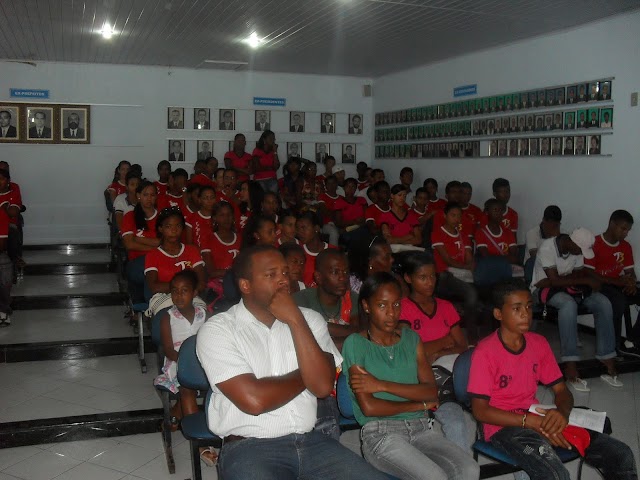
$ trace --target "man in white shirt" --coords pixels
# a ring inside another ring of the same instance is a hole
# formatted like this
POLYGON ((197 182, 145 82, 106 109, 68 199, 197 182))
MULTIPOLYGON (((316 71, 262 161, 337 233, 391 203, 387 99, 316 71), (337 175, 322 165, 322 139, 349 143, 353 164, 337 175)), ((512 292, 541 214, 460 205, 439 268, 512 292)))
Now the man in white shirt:
POLYGON ((387 478, 357 455, 323 434, 313 430, 316 422, 317 399, 329 396, 334 387, 335 369, 343 361, 329 335, 326 323, 320 314, 311 310, 297 307, 289 291, 289 271, 283 256, 272 246, 258 246, 243 250, 236 259, 233 267, 242 299, 237 305, 209 320, 198 332, 197 354, 212 386, 212 396, 207 415, 209 429, 224 440, 219 463, 221 477, 226 480, 310 478, 353 479, 382 479, 387 478))
POLYGON ((578 228, 569 235, 563 234, 544 240, 537 251, 531 286, 533 297, 557 309, 561 348, 561 360, 564 364, 565 376, 569 385, 573 386, 577 391, 586 392, 590 391, 586 381, 579 378, 576 363, 580 358, 577 345, 577 326, 578 304, 576 299, 582 291, 582 300, 578 300, 593 314, 596 333, 596 352, 595 357, 607 367, 607 373, 600 378, 614 387, 622 387, 622 383, 617 378, 615 363, 616 354, 612 307, 609 300, 599 291, 602 285, 600 281, 587 273, 584 268, 584 258, 590 259, 594 258, 593 246, 595 242, 595 235, 585 228, 578 228))
POLYGON ((524 260, 525 265, 530 258, 535 259, 536 252, 544 240, 549 238, 558 236, 560 233, 560 228, 562 217, 562 213, 559 207, 551 205, 545 208, 542 221, 539 225, 529 230, 526 234, 526 244, 524 260))

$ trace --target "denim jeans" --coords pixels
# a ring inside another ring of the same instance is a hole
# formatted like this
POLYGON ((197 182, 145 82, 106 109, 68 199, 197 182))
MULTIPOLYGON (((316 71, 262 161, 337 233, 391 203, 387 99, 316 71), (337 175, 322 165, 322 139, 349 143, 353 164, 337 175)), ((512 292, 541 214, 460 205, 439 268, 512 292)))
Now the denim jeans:
POLYGON ((476 461, 453 443, 432 430, 428 418, 409 420, 391 420, 371 421, 363 427, 361 433, 363 453, 368 462, 378 469, 403 480, 471 480, 478 479, 480 470, 476 461))
MULTIPOLYGON (((593 315, 596 332, 596 358, 602 360, 610 359, 616 357, 614 329, 611 302, 600 292, 595 292, 584 299, 583 304, 593 315)), ((576 361, 580 360, 577 345, 577 326, 578 306, 575 300, 567 293, 561 292, 552 296, 546 303, 558 309, 558 322, 561 345, 561 362, 576 361)))
POLYGON ((222 445, 219 463, 220 477, 226 480, 274 480, 313 479, 360 480, 387 480, 387 476, 378 471, 359 456, 339 443, 316 431, 303 434, 293 434, 271 439, 250 438, 222 445))
POLYGON ((146 294, 146 284, 144 270, 145 260, 145 256, 140 256, 133 260, 128 260, 126 267, 126 271, 129 288, 129 292, 131 295, 134 303, 140 303, 145 301, 146 294))
POLYGON ((448 300, 459 301, 463 301, 463 315, 464 325, 467 330, 467 336, 470 343, 475 343, 478 338, 478 323, 477 319, 478 315, 478 294, 474 285, 455 278, 449 271, 444 271, 439 274, 436 289, 436 294, 448 300))
MULTIPOLYGON (((625 312, 628 306, 634 304, 640 304, 640 292, 632 296, 625 295, 621 288, 616 286, 607 284, 602 287, 601 293, 608 298, 612 306, 613 318, 616 340, 616 347, 619 348, 622 342, 621 330, 625 312)), ((627 328, 626 335, 626 339, 635 343, 640 341, 640 322, 636 321, 632 328, 627 328)))
MULTIPOLYGON (((505 427, 491 437, 491 443, 511 456, 533 480, 570 480, 569 473, 560 460, 552 446, 538 433, 532 430, 518 427, 505 427)), ((585 462, 601 471, 605 480, 630 480, 638 478, 633 453, 627 445, 608 435, 590 431, 591 442, 585 453, 585 462)))
POLYGON ((441 425, 445 438, 452 442, 473 457, 472 446, 475 440, 477 426, 475 421, 470 415, 465 414, 461 406, 454 402, 445 402, 438 407, 434 413, 434 417, 441 425))
POLYGON ((339 427, 339 412, 336 398, 331 396, 323 399, 317 399, 317 421, 314 430, 319 432, 335 440, 339 441, 341 433, 339 427))

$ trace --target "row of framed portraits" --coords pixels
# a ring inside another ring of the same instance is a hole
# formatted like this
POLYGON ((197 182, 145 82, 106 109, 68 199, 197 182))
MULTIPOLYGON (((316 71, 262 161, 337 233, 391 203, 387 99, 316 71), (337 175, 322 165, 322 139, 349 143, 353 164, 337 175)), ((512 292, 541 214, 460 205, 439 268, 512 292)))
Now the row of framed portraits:
POLYGON ((595 80, 568 86, 548 87, 532 90, 435 105, 379 113, 375 114, 375 126, 382 125, 435 120, 464 116, 468 116, 535 108, 574 104, 585 102, 611 101, 612 80, 595 80))
MULTIPOLYGON (((195 107, 193 111, 193 130, 210 130, 233 131, 238 130, 236 123, 236 109, 219 109, 217 121, 213 123, 211 115, 211 108, 205 107, 195 107), (212 125, 218 127, 212 129, 212 125)), ((315 114, 299 111, 289 111, 289 118, 288 131, 292 133, 304 133, 310 117, 316 117, 313 121, 320 125, 320 133, 336 133, 336 112, 326 112, 320 113, 318 118, 315 114)), ((185 107, 167 107, 167 128, 173 130, 180 130, 185 129, 186 122, 185 113, 185 107)), ((254 131, 260 131, 273 130, 271 123, 271 110, 254 110, 254 131)), ((363 115, 358 113, 348 114, 348 126, 346 134, 355 135, 363 135, 363 115)))
POLYGON ((408 144, 379 146, 375 147, 375 158, 456 158, 473 157, 480 157, 480 141, 469 141, 467 142, 456 142, 421 144, 408 144))
POLYGON ((558 111, 551 113, 535 115, 533 114, 505 116, 472 121, 468 120, 455 122, 449 122, 406 127, 399 127, 375 130, 375 142, 385 142, 446 137, 465 136, 476 136, 517 133, 554 131, 596 128, 613 129, 613 107, 605 108, 592 108, 568 111, 558 111))
MULTIPOLYGON (((205 160, 214 155, 214 147, 216 143, 226 143, 225 147, 229 151, 233 149, 233 141, 225 142, 210 140, 196 140, 196 151, 192 153, 188 156, 186 150, 186 140, 176 139, 170 139, 168 142, 168 159, 172 162, 194 162, 198 160, 205 160)), ((286 157, 309 158, 315 158, 316 163, 323 163, 326 158, 331 155, 331 144, 326 142, 319 143, 315 143, 315 147, 313 152, 303 151, 303 142, 286 142, 286 157)), ((343 163, 348 163, 355 164, 357 161, 357 145, 354 143, 342 143, 339 160, 343 163)), ((250 153, 250 148, 246 150, 250 153)))
POLYGON ((63 144, 90 144, 91 110, 90 105, 33 104, 27 103, 0 103, 0 143, 63 144))

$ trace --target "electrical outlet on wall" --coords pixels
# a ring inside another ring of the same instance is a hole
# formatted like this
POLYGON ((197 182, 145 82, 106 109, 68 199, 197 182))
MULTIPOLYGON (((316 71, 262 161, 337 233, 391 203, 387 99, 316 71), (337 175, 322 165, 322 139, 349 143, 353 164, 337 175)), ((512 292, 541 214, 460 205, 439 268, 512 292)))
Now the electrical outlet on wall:
POLYGON ((637 92, 633 92, 631 95, 631 107, 635 107, 638 106, 638 97, 639 93, 637 92))

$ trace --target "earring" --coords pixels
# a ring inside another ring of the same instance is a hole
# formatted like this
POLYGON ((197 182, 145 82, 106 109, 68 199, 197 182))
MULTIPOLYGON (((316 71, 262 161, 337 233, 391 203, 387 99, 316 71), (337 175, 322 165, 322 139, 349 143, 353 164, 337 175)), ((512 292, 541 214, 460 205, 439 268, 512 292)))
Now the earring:
POLYGON ((372 270, 373 266, 372 268, 372 265, 369 265, 368 269, 371 270, 372 270))

